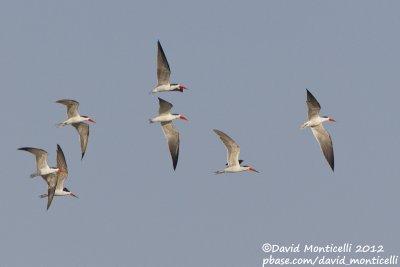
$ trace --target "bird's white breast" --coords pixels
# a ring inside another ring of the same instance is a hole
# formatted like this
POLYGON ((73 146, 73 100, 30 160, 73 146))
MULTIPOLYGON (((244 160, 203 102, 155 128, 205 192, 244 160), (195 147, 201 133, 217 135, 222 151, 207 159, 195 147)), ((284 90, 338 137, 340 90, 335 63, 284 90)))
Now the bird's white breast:
POLYGON ((179 88, 179 85, 163 84, 162 85, 158 85, 158 86, 154 88, 153 92, 158 92, 169 91, 179 88))
POLYGON ((236 166, 232 166, 225 168, 225 172, 239 172, 244 171, 243 167, 242 167, 239 165, 234 165, 236 166))
POLYGON ((58 196, 66 196, 70 194, 67 192, 65 192, 61 190, 55 190, 55 195, 58 196))
POLYGON ((153 122, 162 122, 171 121, 179 117, 178 115, 166 114, 162 114, 164 115, 160 115, 152 119, 153 122))
POLYGON ((69 118, 66 122, 65 120, 65 124, 69 124, 83 122, 87 119, 85 118, 80 116, 77 116, 69 118))

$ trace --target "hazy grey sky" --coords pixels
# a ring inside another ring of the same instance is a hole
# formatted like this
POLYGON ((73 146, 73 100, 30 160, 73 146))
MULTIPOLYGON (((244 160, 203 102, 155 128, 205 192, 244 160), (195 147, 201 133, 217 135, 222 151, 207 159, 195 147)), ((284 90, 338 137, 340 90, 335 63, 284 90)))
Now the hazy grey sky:
POLYGON ((381 243, 390 252, 400 252, 398 228, 400 123, 397 118, 399 113, 400 3, 396 1, 236 1, 109 1, 5 1, 0 2, 0 73, 2 134, 0 201, 0 266, 238 266, 260 266, 264 254, 260 248, 264 242, 286 244, 297 242, 321 244, 349 242, 381 243), (175 104, 173 112, 185 114, 191 122, 175 122, 181 134, 181 151, 177 171, 173 171, 166 143, 159 125, 148 123, 148 119, 158 112, 157 98, 148 94, 155 84, 156 43, 160 38, 172 69, 172 80, 187 85, 189 90, 183 94, 167 93, 158 95, 175 104), (47 190, 42 179, 31 180, 28 175, 35 170, 33 157, 16 149, 22 146, 40 147, 49 151, 51 164, 55 164, 56 143, 63 147, 70 173, 67 187, 79 195, 79 199, 56 197, 48 212, 44 201, 37 197, 47 190), (331 172, 310 131, 298 129, 306 118, 305 87, 309 89, 321 103, 323 115, 332 115, 338 122, 327 127, 333 139, 335 154, 335 173, 331 172), (80 100, 80 114, 92 116, 97 122, 92 128, 86 156, 81 163, 78 135, 72 127, 56 128, 54 124, 65 119, 65 108, 53 102, 61 97, 80 100), (212 175, 225 164, 225 149, 213 132, 213 127, 225 131, 240 144, 243 159, 260 170, 261 174, 212 175))

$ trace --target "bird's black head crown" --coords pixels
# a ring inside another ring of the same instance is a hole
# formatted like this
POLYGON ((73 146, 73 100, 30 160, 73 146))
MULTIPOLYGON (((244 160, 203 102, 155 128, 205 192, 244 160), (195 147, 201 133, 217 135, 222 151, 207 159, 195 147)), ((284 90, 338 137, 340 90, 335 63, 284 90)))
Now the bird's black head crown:
POLYGON ((65 186, 63 190, 65 192, 70 192, 65 186))

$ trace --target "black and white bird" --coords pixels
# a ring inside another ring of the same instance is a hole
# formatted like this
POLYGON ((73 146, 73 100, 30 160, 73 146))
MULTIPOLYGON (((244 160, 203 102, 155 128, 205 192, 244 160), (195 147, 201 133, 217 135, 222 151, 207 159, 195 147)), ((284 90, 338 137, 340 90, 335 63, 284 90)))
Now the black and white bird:
POLYGON ((66 99, 62 99, 55 102, 67 106, 67 113, 68 119, 61 123, 57 124, 60 127, 68 125, 75 127, 78 132, 80 137, 81 151, 81 160, 84 156, 86 151, 89 135, 89 127, 88 122, 95 123, 93 119, 88 116, 83 116, 78 113, 79 102, 74 100, 66 99))
POLYGON ((48 197, 47 208, 48 210, 50 206, 55 195, 56 196, 69 196, 77 198, 78 197, 64 186, 65 181, 68 176, 68 169, 64 154, 60 146, 57 143, 57 168, 60 170, 57 172, 42 176, 46 182, 48 186, 48 190, 47 194, 40 195, 41 199, 42 198, 48 197))
POLYGON ((180 114, 171 114, 170 112, 173 106, 172 104, 158 97, 159 103, 159 115, 154 118, 150 119, 150 123, 160 122, 164 134, 167 140, 168 145, 172 160, 173 164, 173 169, 175 170, 178 162, 179 152, 179 148, 180 142, 179 133, 172 123, 172 120, 179 119, 188 121, 186 117, 180 114))
POLYGON ((29 147, 23 147, 18 149, 20 150, 27 151, 35 155, 37 159, 37 163, 38 169, 43 170, 42 166, 46 166, 51 169, 57 171, 48 172, 38 171, 35 176, 31 175, 31 177, 41 176, 46 182, 48 186, 48 190, 47 194, 40 195, 41 198, 48 197, 47 208, 48 210, 50 206, 55 195, 56 196, 70 196, 77 197, 74 193, 70 192, 64 185, 65 180, 68 175, 68 170, 67 165, 64 154, 60 146, 57 144, 57 158, 56 156, 57 164, 57 168, 52 168, 48 167, 47 162, 47 152, 41 149, 29 147))
POLYGON ((157 85, 152 91, 152 93, 171 91, 178 91, 183 92, 186 87, 182 84, 171 83, 170 80, 170 75, 171 73, 169 65, 166 57, 162 47, 159 40, 158 40, 157 45, 158 50, 157 53, 157 81, 158 81, 157 85))
POLYGON ((321 107, 315 97, 307 90, 307 101, 306 101, 308 109, 308 121, 307 121, 301 125, 301 128, 310 128, 314 136, 318 142, 325 157, 333 172, 334 170, 334 156, 332 140, 330 134, 323 128, 323 123, 328 122, 335 122, 334 118, 327 116, 320 116, 319 114, 321 107))
POLYGON ((149 120, 150 123, 159 122, 168 122, 177 119, 185 120, 188 121, 188 120, 184 115, 180 114, 172 114, 170 113, 173 106, 171 103, 163 99, 159 98, 158 97, 159 103, 159 112, 158 116, 155 117, 150 119, 149 120))
POLYGON ((220 130, 214 129, 213 131, 217 134, 225 146, 227 150, 227 162, 226 167, 225 169, 216 171, 215 174, 230 173, 234 173, 246 171, 251 171, 255 172, 259 172, 252 167, 253 166, 247 165, 242 166, 240 165, 243 161, 244 160, 239 160, 240 148, 238 144, 230 137, 226 134, 220 130))

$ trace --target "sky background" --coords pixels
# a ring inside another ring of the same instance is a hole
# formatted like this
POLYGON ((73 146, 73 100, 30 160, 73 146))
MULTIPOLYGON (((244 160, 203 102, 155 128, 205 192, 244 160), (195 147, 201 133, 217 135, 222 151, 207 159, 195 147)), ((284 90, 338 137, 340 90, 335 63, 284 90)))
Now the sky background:
POLYGON ((387 253, 400 254, 399 173, 400 125, 399 121, 400 3, 396 1, 84 1, 33 1, 5 0, 0 2, 0 84, 2 133, 0 203, 0 266, 260 266, 266 254, 261 251, 262 244, 335 244, 350 243, 383 244, 387 253), (156 83, 156 41, 160 39, 172 70, 171 81, 185 84, 190 89, 184 93, 165 93, 157 95, 175 104, 172 112, 185 114, 190 120, 174 122, 181 134, 180 156, 177 170, 173 171, 168 149, 159 125, 147 123, 158 111, 157 97, 148 94, 156 83), (55 197, 50 210, 46 212, 46 201, 37 197, 48 189, 40 177, 32 181, 29 176, 35 169, 34 157, 16 149, 23 146, 41 147, 49 152, 49 164, 54 165, 57 142, 63 147, 69 169, 68 188, 79 195, 79 199, 55 197), (332 116, 338 122, 325 126, 332 136, 335 152, 335 173, 331 171, 310 131, 298 129, 306 118, 306 87, 312 92, 322 106, 322 114, 332 116), (55 124, 66 119, 65 107, 53 102, 64 97, 80 101, 80 114, 92 116, 97 122, 92 128, 85 158, 81 161, 78 135, 73 127, 56 128, 55 124), (225 148, 213 132, 213 128, 221 129, 237 141, 241 148, 241 158, 262 172, 215 176, 212 172, 225 166, 226 155, 225 148))

